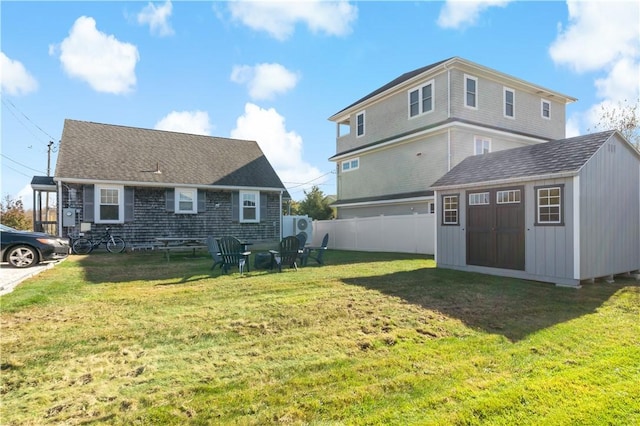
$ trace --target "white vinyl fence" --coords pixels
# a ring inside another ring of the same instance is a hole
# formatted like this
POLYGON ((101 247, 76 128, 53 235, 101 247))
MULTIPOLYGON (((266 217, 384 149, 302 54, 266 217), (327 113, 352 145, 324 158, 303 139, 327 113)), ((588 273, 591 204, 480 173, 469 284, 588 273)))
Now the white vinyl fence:
POLYGON ((435 251, 435 214, 414 214, 412 215, 382 216, 360 218, 313 221, 313 235, 312 239, 313 245, 320 245, 325 232, 329 234, 328 249, 363 251, 417 253, 433 255, 435 251))

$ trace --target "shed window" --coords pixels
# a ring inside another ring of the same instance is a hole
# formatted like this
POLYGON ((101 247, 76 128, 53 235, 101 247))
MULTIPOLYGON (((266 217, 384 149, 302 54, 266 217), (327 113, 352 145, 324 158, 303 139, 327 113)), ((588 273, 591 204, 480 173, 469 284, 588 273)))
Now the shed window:
POLYGON ((562 190, 563 190, 562 186, 554 186, 550 187, 544 187, 536 188, 536 205, 536 224, 544 225, 547 224, 555 225, 562 224, 562 190))
POLYGON ((469 194, 469 205, 488 205, 490 201, 489 192, 483 192, 481 193, 477 193, 469 194))
POLYGON ((451 195, 447 196, 443 196, 443 225, 458 225, 458 211, 459 207, 458 199, 458 195, 451 195))
POLYGON ((521 202, 521 195, 520 190, 505 190, 501 191, 497 191, 496 196, 497 204, 512 204, 521 202))

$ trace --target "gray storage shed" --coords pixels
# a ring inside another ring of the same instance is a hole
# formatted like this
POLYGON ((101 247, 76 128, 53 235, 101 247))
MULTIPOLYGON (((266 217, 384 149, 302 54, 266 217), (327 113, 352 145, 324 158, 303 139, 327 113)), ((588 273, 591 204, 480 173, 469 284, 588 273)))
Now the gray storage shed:
POLYGON ((581 281, 605 277, 612 281, 614 275, 626 273, 638 274, 640 267, 640 154, 618 131, 608 131, 530 146, 468 157, 432 185, 436 202, 436 261, 438 267, 461 270, 554 283, 558 285, 579 287, 581 281))

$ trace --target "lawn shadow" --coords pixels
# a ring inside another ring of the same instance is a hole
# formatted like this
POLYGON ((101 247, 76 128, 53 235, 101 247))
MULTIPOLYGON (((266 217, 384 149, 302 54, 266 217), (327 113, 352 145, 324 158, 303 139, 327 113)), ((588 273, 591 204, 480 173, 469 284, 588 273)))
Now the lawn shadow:
POLYGON ((401 299, 425 309, 436 311, 461 321, 471 328, 502 335, 514 342, 521 340, 538 331, 594 312, 615 293, 625 287, 638 285, 635 280, 628 278, 616 279, 616 283, 610 284, 598 281, 584 286, 580 289, 573 289, 557 287, 551 284, 434 268, 424 268, 419 270, 399 272, 386 275, 343 279, 346 284, 359 286, 401 299))

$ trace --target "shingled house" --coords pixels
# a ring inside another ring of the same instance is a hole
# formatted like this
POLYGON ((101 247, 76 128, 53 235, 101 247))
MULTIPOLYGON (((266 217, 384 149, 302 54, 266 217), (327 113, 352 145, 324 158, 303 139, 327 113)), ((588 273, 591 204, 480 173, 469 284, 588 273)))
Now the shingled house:
POLYGON ((640 268, 640 153, 616 131, 610 131, 468 157, 432 185, 436 200, 436 260, 438 267, 462 270, 555 283, 564 286, 579 286, 581 281, 604 277, 611 280, 615 274, 637 272, 640 268))
POLYGON ((98 233, 108 226, 133 245, 150 243, 157 237, 182 237, 186 235, 196 237, 231 235, 250 241, 276 241, 280 238, 282 213, 282 199, 287 196, 285 187, 256 142, 71 120, 66 119, 57 161, 54 179, 58 187, 61 233, 66 236, 89 229, 98 233))

